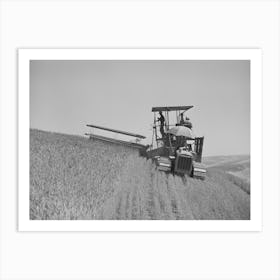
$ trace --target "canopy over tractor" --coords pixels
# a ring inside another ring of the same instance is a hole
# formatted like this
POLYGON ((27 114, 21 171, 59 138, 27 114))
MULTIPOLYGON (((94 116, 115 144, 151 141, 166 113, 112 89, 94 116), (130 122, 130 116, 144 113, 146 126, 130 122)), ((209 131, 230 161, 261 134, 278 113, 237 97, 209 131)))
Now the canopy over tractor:
POLYGON ((195 139, 195 136, 192 130, 189 128, 185 126, 177 126, 173 127, 166 132, 167 134, 171 134, 177 136, 182 136, 186 138, 187 139, 195 139))

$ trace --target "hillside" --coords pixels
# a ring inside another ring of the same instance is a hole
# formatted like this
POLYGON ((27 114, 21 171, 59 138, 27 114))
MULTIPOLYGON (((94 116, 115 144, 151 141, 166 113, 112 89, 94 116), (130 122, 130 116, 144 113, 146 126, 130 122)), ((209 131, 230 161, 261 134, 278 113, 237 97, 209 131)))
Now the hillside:
POLYGON ((166 174, 157 171, 151 161, 138 156, 138 151, 128 147, 91 140, 83 137, 66 135, 35 130, 30 130, 30 219, 206 219, 210 220, 217 219, 250 219, 250 195, 241 184, 232 179, 230 172, 244 172, 239 169, 234 169, 234 161, 230 169, 224 169, 224 163, 218 165, 219 160, 209 159, 205 160, 209 170, 205 181, 189 178, 184 180, 180 177, 166 174))
POLYGON ((209 171, 213 170, 217 170, 225 172, 228 176, 229 179, 240 187, 246 192, 250 194, 250 155, 238 155, 236 156, 220 156, 208 157, 204 158, 204 162, 206 165, 209 171))

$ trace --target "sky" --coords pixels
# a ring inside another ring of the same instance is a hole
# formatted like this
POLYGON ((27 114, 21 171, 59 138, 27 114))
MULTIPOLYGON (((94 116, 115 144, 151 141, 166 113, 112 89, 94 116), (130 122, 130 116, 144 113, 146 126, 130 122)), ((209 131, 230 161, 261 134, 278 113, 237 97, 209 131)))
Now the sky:
POLYGON ((43 130, 78 135, 83 135, 89 131, 85 124, 94 124, 144 135, 148 138, 142 144, 151 144, 153 118, 152 107, 163 106, 175 106, 194 105, 187 114, 193 124, 193 130, 196 135, 205 137, 203 154, 207 156, 220 155, 250 154, 250 61, 244 60, 173 60, 147 61, 143 60, 133 61, 110 60, 106 61, 88 60, 79 61, 75 60, 62 61, 58 60, 32 60, 30 64, 30 127, 43 130))

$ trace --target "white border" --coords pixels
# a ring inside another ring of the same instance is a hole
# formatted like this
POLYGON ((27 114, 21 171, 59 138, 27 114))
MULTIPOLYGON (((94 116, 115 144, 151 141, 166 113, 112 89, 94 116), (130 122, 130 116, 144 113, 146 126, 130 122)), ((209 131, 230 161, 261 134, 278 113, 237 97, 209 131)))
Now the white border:
POLYGON ((259 128, 262 121, 262 94, 261 49, 18 49, 18 98, 19 102, 18 127, 19 133, 18 146, 19 156, 18 167, 19 173, 18 182, 18 230, 21 231, 261 231, 262 227, 262 160, 261 156, 262 144, 262 129, 259 128), (29 104, 29 64, 30 60, 133 60, 251 60, 251 158, 251 220, 216 220, 212 221, 198 220, 192 220, 166 221, 159 220, 153 221, 107 221, 103 220, 71 221, 47 221, 29 220, 29 104))

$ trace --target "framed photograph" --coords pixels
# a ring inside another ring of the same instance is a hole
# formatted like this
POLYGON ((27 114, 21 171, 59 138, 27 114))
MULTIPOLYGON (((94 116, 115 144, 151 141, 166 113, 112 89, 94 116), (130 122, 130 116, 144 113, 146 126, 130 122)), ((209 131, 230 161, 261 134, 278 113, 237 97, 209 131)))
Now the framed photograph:
POLYGON ((0 279, 11 280, 114 280, 184 280, 225 280, 280 280, 280 213, 279 209, 280 127, 279 77, 280 65, 280 1, 239 1, 235 0, 127 1, 91 1, 67 0, 59 1, 1 0, 0 5, 0 225, 0 279))
POLYGON ((260 149, 262 145, 261 113, 262 107, 261 49, 18 49, 19 108, 19 197, 18 230, 23 231, 260 231, 262 224, 262 165, 260 149))

